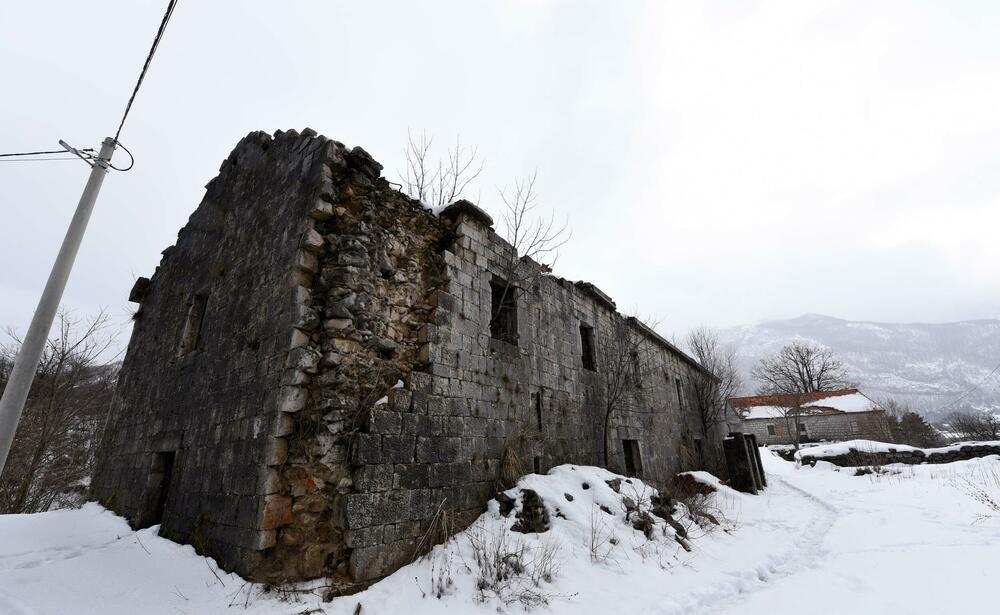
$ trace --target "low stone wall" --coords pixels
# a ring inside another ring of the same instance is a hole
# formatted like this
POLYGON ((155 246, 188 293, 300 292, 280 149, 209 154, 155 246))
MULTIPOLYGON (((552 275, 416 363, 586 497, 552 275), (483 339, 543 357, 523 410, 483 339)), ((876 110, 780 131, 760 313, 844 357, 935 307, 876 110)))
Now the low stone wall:
POLYGON ((834 456, 814 457, 804 453, 800 456, 803 464, 814 465, 816 461, 824 461, 843 467, 874 466, 896 463, 911 464, 920 464, 924 463, 939 464, 971 459, 994 455, 1000 455, 1000 445, 983 445, 969 444, 951 450, 939 452, 926 453, 922 450, 891 450, 887 452, 878 452, 860 451, 852 448, 848 453, 834 456))

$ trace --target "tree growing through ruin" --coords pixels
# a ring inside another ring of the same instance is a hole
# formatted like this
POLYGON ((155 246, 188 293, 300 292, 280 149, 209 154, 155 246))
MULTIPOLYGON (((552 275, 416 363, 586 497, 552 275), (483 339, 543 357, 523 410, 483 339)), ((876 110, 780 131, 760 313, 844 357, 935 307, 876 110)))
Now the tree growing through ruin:
POLYGON ((796 451, 800 444, 802 424, 802 408, 801 395, 808 393, 841 389, 851 386, 845 365, 828 349, 797 341, 783 347, 777 353, 763 357, 752 370, 752 377, 760 384, 758 393, 762 395, 786 395, 792 398, 792 403, 781 411, 789 437, 796 451))
POLYGON ((503 238, 513 247, 500 262, 500 270, 504 285, 500 301, 516 301, 526 292, 534 288, 541 276, 552 271, 558 256, 558 251, 570 238, 567 219, 559 223, 553 213, 546 217, 537 215, 537 194, 535 188, 537 177, 537 170, 529 175, 515 181, 513 185, 498 190, 503 206, 501 218, 503 238))
POLYGON ((645 387, 652 384, 651 379, 655 371, 655 348, 650 338, 643 332, 642 327, 652 329, 653 325, 634 316, 624 317, 614 313, 609 327, 601 331, 598 349, 598 368, 604 380, 604 414, 603 419, 604 467, 610 467, 610 460, 612 424, 617 415, 626 404, 629 396, 641 396, 645 387))
MULTIPOLYGON (((501 296, 496 300, 500 305, 513 304, 526 292, 535 287, 539 277, 551 271, 558 257, 558 251, 570 238, 567 220, 558 221, 553 213, 547 217, 538 215, 537 170, 527 176, 517 179, 510 185, 496 189, 502 205, 500 220, 502 237, 513 247, 499 262, 499 278, 502 283, 501 296)), ((401 185, 407 195, 435 209, 439 209, 465 197, 483 171, 484 163, 479 157, 477 148, 463 146, 459 137, 443 159, 436 157, 433 151, 433 140, 423 132, 417 137, 409 133, 405 149, 406 171, 400 174, 401 185)))
MULTIPOLYGON (((48 340, 19 423, 8 461, 0 478, 0 513, 32 513, 81 501, 93 468, 99 433, 112 400, 117 374, 117 364, 101 364, 100 360, 114 343, 114 336, 107 332, 108 316, 102 311, 92 318, 80 320, 65 312, 59 314, 53 336, 48 340)), ((6 385, 7 368, 12 362, 22 341, 10 331, 12 343, 0 348, 0 384, 6 385)))
POLYGON ((400 174, 400 179, 404 192, 409 196, 435 209, 443 207, 463 197, 483 171, 485 164, 478 156, 478 149, 463 146, 460 137, 456 137, 455 145, 448 150, 444 158, 436 157, 433 151, 433 139, 427 136, 426 132, 422 132, 417 138, 410 132, 405 149, 406 171, 400 174))

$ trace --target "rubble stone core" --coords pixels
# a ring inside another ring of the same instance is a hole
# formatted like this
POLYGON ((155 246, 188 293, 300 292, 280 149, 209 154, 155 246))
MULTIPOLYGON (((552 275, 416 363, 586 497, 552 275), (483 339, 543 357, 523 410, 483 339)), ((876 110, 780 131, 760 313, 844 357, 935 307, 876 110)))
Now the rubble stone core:
MULTIPOLYGON (((559 279, 518 254, 492 228, 492 219, 473 204, 460 200, 436 216, 381 178, 381 166, 360 148, 349 149, 306 128, 303 132, 252 133, 240 142, 208 186, 202 202, 150 278, 139 280, 130 298, 140 305, 121 374, 108 451, 93 480, 93 496, 137 525, 160 523, 162 535, 191 545, 249 579, 274 582, 329 577, 343 592, 385 575, 412 560, 440 511, 459 528, 477 518, 505 475, 541 471, 561 463, 602 465, 604 456, 604 376, 593 352, 620 316, 610 298, 593 285, 559 279), (501 301, 510 318, 501 340, 490 335, 498 303, 492 294, 512 265, 532 271, 534 284, 501 301)), ((625 440, 645 478, 666 481, 699 454, 698 466, 722 468, 721 433, 704 427, 688 390, 694 378, 707 376, 695 362, 648 329, 642 329, 656 347, 657 376, 630 391, 612 417, 610 470, 625 469, 625 440)))

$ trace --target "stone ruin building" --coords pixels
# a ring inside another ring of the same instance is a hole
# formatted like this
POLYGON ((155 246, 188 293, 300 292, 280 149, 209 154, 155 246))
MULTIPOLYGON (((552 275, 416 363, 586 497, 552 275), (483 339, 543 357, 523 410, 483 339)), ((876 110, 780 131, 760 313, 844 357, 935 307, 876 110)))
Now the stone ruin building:
POLYGON ((664 482, 680 470, 723 465, 722 430, 706 429, 689 391, 694 378, 712 377, 688 356, 636 320, 625 321, 654 348, 655 369, 633 379, 604 435, 605 376, 599 350, 623 321, 612 300, 592 284, 563 280, 529 259, 523 259, 494 231, 490 217, 471 203, 459 200, 436 215, 380 177, 382 167, 360 148, 351 149, 309 130, 250 134, 237 145, 151 278, 139 278, 128 299, 139 304, 121 376, 106 449, 92 484, 92 496, 139 527, 161 524, 160 534, 214 557, 223 567, 253 580, 275 582, 327 577, 347 591, 383 576, 411 561, 437 510, 447 511, 458 529, 476 519, 507 473, 541 472, 562 463, 603 465, 606 439, 611 469, 664 482), (505 293, 512 267, 537 274, 531 287, 505 293))

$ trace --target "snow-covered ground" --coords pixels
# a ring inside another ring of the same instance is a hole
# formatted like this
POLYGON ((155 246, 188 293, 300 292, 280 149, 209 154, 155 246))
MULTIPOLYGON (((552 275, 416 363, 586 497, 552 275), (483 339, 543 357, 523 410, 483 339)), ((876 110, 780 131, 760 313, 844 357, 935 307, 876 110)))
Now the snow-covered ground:
POLYGON ((721 486, 707 504, 727 519, 720 528, 704 521, 705 532, 681 508, 676 516, 690 530, 691 553, 676 542, 673 528, 656 518, 649 538, 626 521, 623 495, 648 509, 652 492, 637 481, 622 484, 617 494, 604 481, 615 476, 595 468, 560 466, 545 476, 524 476, 518 488, 535 490, 548 505, 552 530, 538 535, 504 531, 516 522, 515 515, 501 516, 496 501, 475 526, 365 592, 323 604, 315 595, 271 592, 218 570, 214 562, 196 555, 193 549, 158 538, 152 528, 133 533, 123 520, 91 503, 79 510, 0 517, 0 613, 205 613, 244 612, 257 614, 354 613, 359 603, 363 615, 382 613, 468 613, 525 612, 517 601, 505 606, 493 590, 481 591, 475 543, 484 551, 519 552, 525 575, 535 574, 541 581, 517 580, 500 588, 501 597, 548 601, 535 610, 544 613, 769 613, 798 611, 819 614, 988 612, 995 604, 996 571, 1000 569, 1000 516, 985 517, 991 510, 972 496, 978 486, 1000 497, 1000 457, 928 466, 886 466, 886 474, 859 476, 824 462, 800 468, 763 450, 770 485, 762 496, 743 495, 721 486))
POLYGON ((981 488, 1000 504, 1000 456, 936 465, 886 465, 887 474, 854 476, 854 468, 838 468, 826 462, 818 462, 814 468, 769 460, 770 477, 830 508, 830 522, 820 537, 814 537, 817 548, 808 564, 799 572, 738 600, 719 613, 755 614, 788 612, 872 614, 893 613, 949 613, 992 612, 997 606, 996 585, 1000 568, 1000 511, 987 518, 991 510, 972 496, 981 488))

